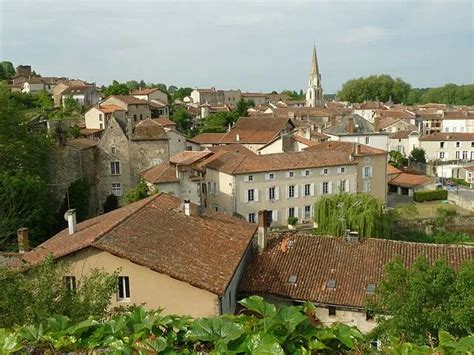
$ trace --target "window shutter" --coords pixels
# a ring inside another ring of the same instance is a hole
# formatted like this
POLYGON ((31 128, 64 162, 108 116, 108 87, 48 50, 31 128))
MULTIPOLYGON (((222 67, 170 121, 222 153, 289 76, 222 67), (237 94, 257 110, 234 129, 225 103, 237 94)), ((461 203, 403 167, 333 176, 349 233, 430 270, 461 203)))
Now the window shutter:
POLYGON ((290 172, 286 172, 286 178, 289 178, 290 176, 290 172))
POLYGON ((297 198, 299 197, 299 185, 295 185, 294 192, 294 197, 297 198))
POLYGON ((265 174, 265 179, 266 181, 270 180, 270 174, 268 173, 265 174))
POLYGON ((290 198, 290 185, 287 185, 286 188, 286 197, 289 198, 290 198))
POLYGON ((296 207, 294 209, 294 214, 296 218, 299 218, 299 209, 300 208, 296 207))
POLYGON ((339 167, 337 167, 337 174, 340 174, 341 172, 341 168, 339 167))
POLYGON ((350 189, 350 180, 346 180, 346 187, 345 185, 346 189, 346 192, 350 193, 351 192, 350 189))
POLYGON ((244 192, 244 200, 245 202, 249 202, 248 199, 248 191, 249 191, 247 188, 244 192))
POLYGON ((320 195, 323 195, 323 184, 321 181, 320 186, 320 195))
POLYGON ((272 219, 274 222, 278 222, 278 210, 273 210, 272 213, 272 219))
POLYGON ((333 188, 333 186, 334 182, 329 182, 328 185, 328 193, 331 194, 332 194, 333 188))
POLYGON ((279 188, 277 185, 275 188, 275 200, 279 200, 279 188))
POLYGON ((314 184, 315 183, 311 183, 310 186, 310 195, 313 196, 315 195, 314 184))
POLYGON ((254 199, 257 203, 259 200, 259 191, 258 189, 254 189, 254 199))
POLYGON ((305 170, 302 170, 301 172, 301 176, 303 176, 304 178, 305 174, 305 170))
POLYGON ((268 202, 270 199, 269 197, 270 193, 269 195, 270 188, 266 188, 265 198, 268 202))
POLYGON ((248 176, 247 174, 245 177, 244 175, 244 182, 248 182, 249 181, 248 176))
POLYGON ((324 175, 324 169, 320 169, 320 175, 324 175))
POLYGON ((371 166, 370 169, 369 176, 372 177, 373 175, 373 169, 371 166))

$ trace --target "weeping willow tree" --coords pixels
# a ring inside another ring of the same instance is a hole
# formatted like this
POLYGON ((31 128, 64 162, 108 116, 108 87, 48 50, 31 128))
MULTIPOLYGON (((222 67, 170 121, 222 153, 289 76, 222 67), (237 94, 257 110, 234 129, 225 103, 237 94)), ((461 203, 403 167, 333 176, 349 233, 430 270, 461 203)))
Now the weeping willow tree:
POLYGON ((321 197, 315 204, 315 213, 314 218, 320 232, 324 234, 339 236, 343 235, 345 229, 358 232, 361 237, 373 237, 386 238, 390 236, 391 230, 391 216, 383 211, 382 204, 375 198, 367 194, 350 194, 342 193, 340 194, 321 197))

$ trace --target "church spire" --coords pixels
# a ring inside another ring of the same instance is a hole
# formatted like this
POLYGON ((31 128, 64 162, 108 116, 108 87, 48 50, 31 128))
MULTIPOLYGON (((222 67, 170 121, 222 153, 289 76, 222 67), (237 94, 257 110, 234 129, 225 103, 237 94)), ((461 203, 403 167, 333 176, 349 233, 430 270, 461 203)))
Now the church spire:
POLYGON ((316 51, 316 47, 314 45, 313 49, 312 60, 311 75, 319 75, 319 69, 318 64, 316 51))

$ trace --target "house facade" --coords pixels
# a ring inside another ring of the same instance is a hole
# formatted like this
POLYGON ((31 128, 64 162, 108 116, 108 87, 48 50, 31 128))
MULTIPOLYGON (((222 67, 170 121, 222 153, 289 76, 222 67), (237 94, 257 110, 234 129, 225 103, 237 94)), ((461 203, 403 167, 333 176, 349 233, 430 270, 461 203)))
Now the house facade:
POLYGON ((419 138, 420 146, 425 151, 427 160, 454 161, 467 161, 474 160, 474 133, 446 133, 438 133, 422 136, 419 138))

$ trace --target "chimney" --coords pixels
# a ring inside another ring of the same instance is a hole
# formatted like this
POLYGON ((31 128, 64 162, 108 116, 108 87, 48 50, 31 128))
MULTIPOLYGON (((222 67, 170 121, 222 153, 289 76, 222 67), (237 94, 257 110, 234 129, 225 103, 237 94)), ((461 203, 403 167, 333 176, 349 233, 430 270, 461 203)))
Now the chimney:
POLYGON ((374 132, 380 132, 380 116, 379 118, 378 116, 374 118, 374 132))
POLYGON ((190 200, 184 200, 184 212, 186 216, 191 216, 190 200))
POLYGON ((19 253, 24 253, 29 251, 30 250, 29 245, 29 232, 28 228, 19 228, 17 231, 19 253))
POLYGON ((350 231, 350 229, 346 229, 344 234, 345 238, 348 243, 349 244, 354 245, 358 244, 359 240, 359 233, 355 231, 350 231))
POLYGON ((267 210, 262 210, 258 212, 258 229, 257 234, 258 238, 257 240, 258 250, 259 252, 263 252, 265 250, 267 242, 268 236, 267 237, 268 231, 267 232, 268 225, 267 214, 267 210))
POLYGON ((347 132, 349 134, 353 134, 354 132, 354 120, 352 116, 350 116, 348 117, 347 132))
POLYGON ((68 222, 68 225, 69 235, 72 235, 77 232, 76 209, 70 209, 68 210, 67 210, 64 216, 66 221, 68 222))
POLYGON ((305 138, 309 140, 311 139, 311 127, 309 126, 305 128, 305 138))

